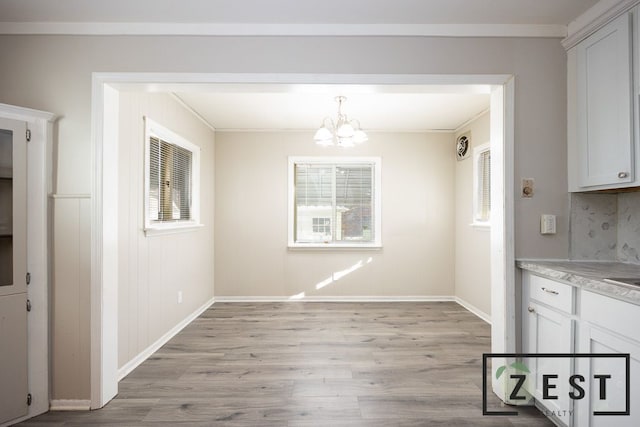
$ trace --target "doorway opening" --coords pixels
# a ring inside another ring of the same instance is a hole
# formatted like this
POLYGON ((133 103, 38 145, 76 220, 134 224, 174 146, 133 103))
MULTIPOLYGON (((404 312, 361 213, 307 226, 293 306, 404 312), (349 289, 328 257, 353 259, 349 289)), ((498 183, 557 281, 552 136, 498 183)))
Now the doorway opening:
POLYGON ((198 89, 199 85, 261 84, 266 85, 393 85, 404 88, 445 85, 485 86, 490 94, 491 194, 491 290, 492 352, 515 351, 514 308, 514 283, 515 272, 513 238, 513 128, 514 88, 512 75, 458 75, 454 76, 402 75, 236 74, 149 74, 139 73, 105 74, 98 73, 93 75, 92 136, 94 171, 92 219, 92 271, 91 290, 92 296, 91 365, 92 408, 101 408, 117 394, 118 372, 118 241, 109 236, 118 236, 118 142, 119 90, 134 87, 142 91, 159 92, 175 92, 198 89))

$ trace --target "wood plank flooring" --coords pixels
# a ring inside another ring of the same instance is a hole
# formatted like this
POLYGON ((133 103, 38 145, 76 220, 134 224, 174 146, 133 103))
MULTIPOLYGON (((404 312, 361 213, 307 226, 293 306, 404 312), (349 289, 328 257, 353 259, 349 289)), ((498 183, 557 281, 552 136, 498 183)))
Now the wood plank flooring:
MULTIPOLYGON (((89 412, 51 412, 19 425, 26 426, 170 426, 329 426, 333 427, 352 426, 382 427, 409 426, 553 426, 534 408, 521 408, 517 417, 482 416, 482 352, 490 352, 490 327, 454 302, 342 303, 285 303, 217 303, 119 383, 119 395, 103 409, 89 412)), ((497 398, 491 398, 491 408, 498 408, 497 398)))

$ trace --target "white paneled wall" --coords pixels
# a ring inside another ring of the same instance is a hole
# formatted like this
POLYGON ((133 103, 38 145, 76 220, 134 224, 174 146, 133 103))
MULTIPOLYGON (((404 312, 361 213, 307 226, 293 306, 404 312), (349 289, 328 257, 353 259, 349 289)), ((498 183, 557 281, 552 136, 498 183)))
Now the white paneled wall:
POLYGON ((213 277, 214 165, 214 132, 168 93, 120 92, 120 133, 118 174, 119 178, 118 223, 119 260, 118 291, 118 365, 122 373, 128 371, 156 344, 167 337, 169 332, 213 298, 213 277), (143 197, 144 191, 144 116, 148 116, 156 122, 201 147, 201 218, 204 228, 174 234, 146 236, 143 229, 144 221, 143 197), (182 293, 182 302, 178 302, 178 292, 182 293))
POLYGON ((52 304, 52 324, 51 328, 52 356, 52 396, 64 396, 68 399, 86 399, 90 392, 90 323, 90 241, 91 237, 90 226, 91 200, 88 195, 58 195, 53 197, 54 231, 54 256, 53 264, 54 278, 51 292, 52 304))

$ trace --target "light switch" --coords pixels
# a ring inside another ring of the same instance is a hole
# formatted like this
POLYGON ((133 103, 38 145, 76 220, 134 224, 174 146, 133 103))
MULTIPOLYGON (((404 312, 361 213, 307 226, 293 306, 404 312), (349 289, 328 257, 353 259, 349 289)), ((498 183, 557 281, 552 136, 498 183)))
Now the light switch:
POLYGON ((556 234, 556 216, 549 214, 542 214, 540 224, 540 233, 544 235, 556 234))

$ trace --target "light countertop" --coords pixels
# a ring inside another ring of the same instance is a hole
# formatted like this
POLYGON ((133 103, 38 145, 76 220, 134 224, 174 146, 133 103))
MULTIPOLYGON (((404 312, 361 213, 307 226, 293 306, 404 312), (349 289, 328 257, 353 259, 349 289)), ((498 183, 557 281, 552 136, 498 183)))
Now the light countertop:
POLYGON ((597 293, 640 305, 640 286, 612 283, 603 280, 609 278, 640 278, 640 265, 617 262, 603 261, 531 260, 518 260, 516 264, 519 268, 530 271, 544 277, 560 281, 597 293))

